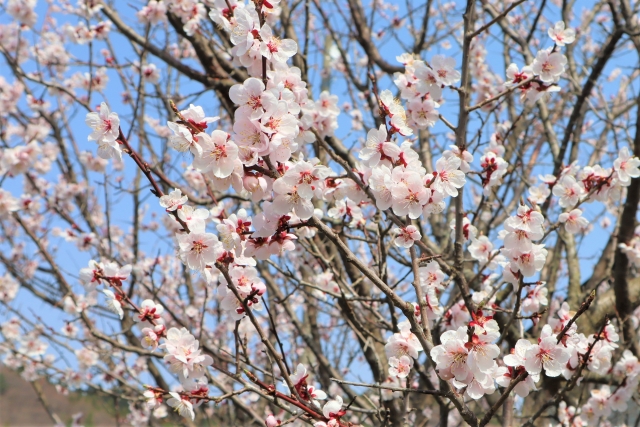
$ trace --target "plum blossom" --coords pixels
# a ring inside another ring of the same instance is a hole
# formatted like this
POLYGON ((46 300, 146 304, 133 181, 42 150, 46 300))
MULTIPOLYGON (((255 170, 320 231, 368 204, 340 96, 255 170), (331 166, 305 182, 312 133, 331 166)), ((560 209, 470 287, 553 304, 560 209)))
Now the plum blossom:
POLYGON ((99 144, 98 153, 99 157, 106 159, 114 157, 121 158, 121 148, 117 140, 119 136, 120 128, 120 121, 117 113, 111 113, 106 103, 102 102, 98 113, 94 112, 87 113, 85 123, 94 130, 88 137, 88 141, 95 141, 99 144))
POLYGON ((159 333, 164 330, 164 325, 158 325, 153 328, 143 328, 141 332, 142 332, 142 337, 140 341, 142 346, 145 348, 149 348, 155 350, 158 346, 160 337, 159 333))
POLYGON ((409 321, 405 321, 398 324, 399 332, 394 334, 390 337, 385 345, 385 351, 389 357, 399 357, 407 355, 415 359, 418 359, 418 352, 423 350, 422 346, 415 335, 410 331, 411 327, 409 321))
POLYGON ((178 209, 188 201, 188 197, 185 195, 183 196, 180 189, 176 188, 167 195, 163 195, 159 200, 159 204, 163 207, 169 212, 174 211, 178 209))
POLYGON ((328 401, 323 407, 323 415, 328 419, 338 419, 344 415, 344 413, 342 410, 343 401, 342 397, 338 395, 333 399, 328 401))
POLYGON ((438 120, 439 114, 436 108, 440 105, 431 99, 422 100, 418 98, 415 98, 409 102, 408 107, 411 118, 420 129, 425 129, 428 127, 433 127, 438 120))
POLYGON ((473 155, 468 151, 466 149, 461 151, 459 147, 455 145, 450 145, 448 150, 443 151, 442 156, 447 158, 454 156, 460 158, 461 163, 459 167, 462 172, 466 173, 470 171, 470 163, 473 162, 473 155))
POLYGON ((552 334, 550 325, 545 325, 542 332, 541 337, 538 344, 534 344, 527 348, 525 352, 525 361, 524 365, 526 370, 531 374, 539 374, 544 369, 546 375, 550 377, 556 377, 560 375, 570 357, 570 353, 562 344, 558 344, 556 337, 552 334))
POLYGON ((515 265, 522 274, 523 276, 528 277, 533 276, 536 272, 541 270, 545 263, 547 255, 547 251, 543 245, 537 245, 533 244, 530 249, 524 250, 515 250, 509 251, 509 255, 515 263, 515 265))
POLYGON ((469 252, 473 258, 482 263, 487 263, 493 249, 493 245, 487 236, 482 236, 473 239, 472 243, 469 247, 469 252))
POLYGON ((551 52, 551 50, 543 50, 539 50, 531 66, 533 72, 538 75, 541 81, 545 83, 557 83, 561 74, 564 73, 567 62, 567 58, 562 54, 558 52, 551 52))
POLYGON ((167 399, 167 404, 171 407, 181 416, 185 418, 195 419, 195 414, 193 406, 188 397, 181 395, 175 392, 169 392, 171 398, 167 399))
MULTIPOLYGON (((513 379, 517 378, 524 368, 522 366, 518 369, 509 366, 507 367, 498 367, 495 372, 496 383, 502 387, 508 387, 513 379)), ((536 391, 537 389, 535 383, 539 377, 535 375, 528 375, 525 379, 521 381, 514 387, 513 391, 520 397, 527 397, 531 391, 536 391)))
POLYGON ((230 139, 230 135, 223 131, 219 130, 214 130, 210 135, 203 133, 198 134, 198 143, 201 148, 201 152, 197 154, 194 158, 193 164, 194 168, 204 173, 211 172, 216 178, 225 178, 232 174, 235 167, 235 162, 238 157, 238 146, 230 139))
POLYGON ((164 348, 168 354, 164 355, 164 359, 169 365, 169 369, 173 372, 180 374, 181 378, 199 378, 204 375, 205 367, 213 364, 213 359, 208 355, 202 355, 199 346, 199 341, 184 328, 180 329, 172 328, 167 331, 166 341, 160 347, 164 348))
POLYGON ((202 233, 205 231, 206 225, 205 220, 209 217, 210 213, 207 209, 201 208, 196 209, 192 206, 188 205, 181 205, 177 211, 179 219, 185 222, 191 232, 197 232, 202 233))
POLYGON ((483 168, 481 176, 485 196, 489 196, 491 187, 498 186, 503 176, 506 174, 508 165, 506 161, 502 158, 497 156, 494 152, 488 151, 481 159, 481 167, 483 168))
POLYGON ((433 173, 434 177, 432 187, 437 190, 447 194, 452 197, 456 197, 458 193, 457 189, 462 187, 466 181, 464 174, 459 168, 461 164, 461 158, 454 156, 442 157, 436 163, 436 169, 433 173))
POLYGON ((553 188, 553 194, 559 198, 559 205, 564 208, 569 208, 576 205, 584 193, 584 189, 579 185, 574 177, 570 175, 565 175, 557 182, 553 188))
POLYGON ((522 312, 525 314, 531 314, 535 313, 540 312, 540 307, 548 304, 547 293, 548 295, 548 290, 546 287, 544 282, 543 282, 536 285, 532 290, 528 291, 526 295, 522 301, 522 312))
POLYGON ((494 359, 500 355, 500 350, 498 346, 491 343, 500 337, 499 331, 485 329, 483 333, 478 334, 474 333, 471 338, 471 340, 465 344, 469 350, 467 362, 469 368, 473 371, 475 376, 479 372, 489 374, 494 365, 494 359))
POLYGON ((445 86, 449 86, 454 84, 460 80, 461 76, 460 72, 455 69, 455 59, 451 57, 446 57, 442 55, 435 55, 431 60, 431 67, 435 72, 440 83, 445 86))
POLYGON ((389 363, 390 367, 389 370, 389 374, 395 376, 399 378, 406 378, 408 375, 410 370, 413 365, 413 359, 405 355, 404 355, 399 358, 395 357, 389 357, 389 363))
POLYGON ((430 352, 430 356, 436 364, 436 368, 440 377, 446 380, 455 378, 459 381, 466 381, 471 378, 473 374, 467 362, 469 354, 469 350, 466 344, 468 340, 467 327, 461 326, 455 330, 446 331, 440 336, 441 344, 433 348, 430 352))
POLYGON ((579 209, 574 209, 569 212, 565 212, 559 215, 558 221, 561 223, 564 223, 565 229, 569 232, 574 234, 582 231, 589 225, 589 221, 586 218, 582 217, 582 211, 579 209))
POLYGON ((575 40, 575 32, 572 28, 565 29, 565 24, 562 20, 555 23, 554 27, 549 28, 548 33, 549 37, 554 41, 556 45, 560 46, 564 46, 567 44, 572 44, 575 40))
POLYGON ((235 117, 246 117, 252 120, 257 120, 261 118, 264 113, 265 107, 263 104, 262 96, 265 89, 265 85, 260 79, 254 78, 250 78, 241 84, 237 84, 231 87, 229 91, 229 97, 235 104, 239 106, 235 113, 235 117))
POLYGON ((209 233, 195 233, 191 233, 178 235, 177 237, 179 248, 179 256, 185 265, 194 270, 204 271, 207 264, 214 264, 219 256, 220 248, 220 244, 216 235, 209 233))
MULTIPOLYGON (((506 71, 507 82, 504 84, 508 87, 513 87, 533 77, 534 73, 530 66, 524 66, 521 71, 515 63, 511 63, 508 67, 506 71)), ((527 87, 523 87, 523 91, 529 88, 527 87)))
POLYGON ((266 427, 277 427, 281 425, 281 420, 277 419, 273 414, 269 414, 265 420, 265 423, 266 427))
POLYGON ((388 140, 387 130, 384 125, 380 125, 379 129, 372 129, 368 131, 365 147, 359 152, 359 158, 363 160, 365 165, 371 167, 377 166, 380 162, 384 162, 388 166, 393 165, 398 158, 400 153, 400 148, 394 143, 388 140))
POLYGON ((9 274, 7 273, 0 277, 0 302, 7 303, 13 300, 16 296, 20 287, 19 283, 9 274))
POLYGON ((408 215, 410 219, 415 219, 421 216, 422 212, 422 207, 429 201, 430 192, 423 184, 418 174, 409 174, 404 182, 394 185, 392 194, 393 200, 392 208, 395 214, 399 216, 408 215))
POLYGON ((115 313, 122 319, 124 314, 121 303, 117 296, 110 290, 104 289, 102 291, 107 298, 106 303, 109 310, 115 313))
POLYGON ((140 305, 140 311, 138 315, 133 319, 137 322, 143 322, 143 325, 147 325, 151 326, 151 322, 160 323, 164 323, 161 315, 164 311, 164 307, 160 304, 156 304, 153 300, 149 299, 145 299, 140 305))
POLYGON ((413 225, 409 225, 402 228, 395 228, 393 232, 395 233, 394 244, 398 247, 409 248, 413 246, 414 242, 421 239, 421 234, 418 228, 413 225))
POLYGON ((75 354, 81 369, 86 369, 95 365, 98 363, 99 356, 96 352, 85 347, 75 351, 75 354))
POLYGON ((166 13, 167 11, 166 6, 163 1, 151 0, 140 10, 136 14, 140 22, 152 24, 156 24, 167 20, 166 13))
POLYGON ((260 310, 262 306, 260 298, 266 291, 266 285, 259 279, 257 270, 251 266, 235 267, 228 272, 233 283, 228 284, 226 279, 221 280, 221 284, 218 288, 218 293, 221 300, 220 307, 229 312, 234 320, 238 320, 245 316, 245 309, 242 302, 246 302, 246 306, 255 310, 260 310), (240 296, 239 298, 227 287, 234 286, 240 296))
POLYGON ((0 188, 0 217, 4 217, 11 213, 19 210, 20 208, 18 201, 11 193, 5 190, 0 188))
POLYGON ((620 182, 624 184, 630 183, 631 178, 636 178, 640 176, 640 159, 632 155, 627 147, 624 147, 620 149, 618 158, 614 162, 614 169, 620 182))
POLYGON ((278 63, 284 63, 291 57, 297 53, 297 45, 295 41, 290 39, 280 39, 274 36, 271 27, 265 23, 260 30, 260 35, 262 39, 260 46, 260 53, 269 60, 278 63))
POLYGON ((309 386, 307 382, 308 376, 307 371, 303 364, 298 364, 294 373, 290 377, 290 379, 298 393, 303 399, 312 401, 315 405, 319 406, 318 400, 323 400, 327 398, 327 396, 325 392, 313 386, 309 386))
POLYGON ((437 262, 433 261, 429 261, 425 266, 419 268, 419 274, 420 282, 421 286, 426 288, 433 287, 443 290, 442 283, 445 277, 445 276, 437 262))

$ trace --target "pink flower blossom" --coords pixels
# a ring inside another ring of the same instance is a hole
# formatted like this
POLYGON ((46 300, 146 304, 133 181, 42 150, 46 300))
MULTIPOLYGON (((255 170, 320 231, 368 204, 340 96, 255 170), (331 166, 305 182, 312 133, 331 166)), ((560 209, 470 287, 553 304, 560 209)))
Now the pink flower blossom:
POLYGON ((548 29, 548 33, 549 37, 554 41, 556 45, 560 46, 564 46, 567 44, 572 44, 575 40, 575 31, 570 28, 565 30, 565 25, 563 21, 559 21, 555 23, 554 27, 548 29))

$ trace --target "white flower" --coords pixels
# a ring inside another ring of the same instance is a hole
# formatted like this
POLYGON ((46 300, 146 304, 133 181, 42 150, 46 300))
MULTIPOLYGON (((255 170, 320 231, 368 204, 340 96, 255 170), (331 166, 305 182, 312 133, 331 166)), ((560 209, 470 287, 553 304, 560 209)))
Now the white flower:
POLYGON ((314 192, 306 185, 298 186, 290 185, 281 177, 276 180, 273 184, 273 190, 277 195, 274 200, 273 205, 274 212, 280 215, 287 215, 293 210, 298 217, 303 220, 307 220, 313 215, 314 207, 311 201, 314 192))
POLYGON ((409 248, 413 246, 414 242, 421 239, 421 234, 418 228, 412 225, 409 225, 403 228, 395 228, 393 232, 397 235, 394 240, 394 244, 398 247, 409 248))
POLYGON ((180 329, 172 328, 168 330, 165 343, 160 346, 166 350, 168 354, 164 355, 164 359, 169 365, 169 369, 173 372, 178 373, 182 379, 203 377, 205 373, 205 367, 211 365, 214 360, 208 355, 202 355, 199 346, 199 341, 184 328, 180 329))
POLYGON ((76 349, 75 354, 81 369, 85 369, 89 367, 93 366, 97 364, 99 355, 95 352, 91 350, 86 348, 81 349, 77 350, 76 349))
POLYGON ((154 351, 158 346, 158 342, 159 338, 153 329, 149 328, 143 328, 142 331, 143 336, 141 340, 141 345, 145 348, 150 348, 154 351))
POLYGON ((0 276, 0 301, 7 303, 14 299, 17 294, 20 287, 19 283, 8 273, 3 276, 0 276))
POLYGON ((252 120, 260 119, 264 113, 265 106, 263 104, 262 98, 265 88, 264 84, 260 79, 254 78, 249 78, 241 84, 237 84, 231 87, 229 91, 229 97, 239 108, 235 111, 236 122, 238 117, 246 117, 252 120))
POLYGON ((235 166, 235 161, 238 157, 238 148, 236 144, 229 139, 229 135, 225 132, 220 130, 214 130, 210 135, 203 133, 198 134, 198 143, 201 148, 201 152, 194 157, 193 164, 194 168, 204 173, 211 171, 214 176, 218 178, 225 178, 231 175, 235 166))
POLYGON ((273 62, 284 63, 297 52, 297 45, 295 41, 290 39, 280 39, 274 36, 273 37, 273 32, 270 26, 265 23, 260 30, 260 34, 262 41, 260 44, 260 51, 262 55, 273 62))
POLYGON ((580 198, 584 193, 584 189, 577 183, 575 178, 571 175, 565 175, 557 182, 553 188, 553 194, 559 198, 559 205, 564 208, 574 207, 579 202, 580 198))
POLYGON ((208 263, 212 265, 216 262, 221 246, 216 235, 209 233, 190 233, 177 236, 179 247, 179 255, 182 261, 190 268, 194 270, 204 271, 208 263))
POLYGON ((570 28, 565 30, 565 24, 561 21, 556 22, 553 28, 549 28, 548 33, 549 37, 559 46, 564 46, 567 44, 572 44, 575 40, 575 31, 570 28))
POLYGON ((189 108, 185 110, 181 110, 180 113, 185 120, 202 130, 206 129, 210 123, 217 121, 220 118, 217 116, 213 117, 209 117, 205 116, 204 109, 200 106, 195 106, 192 104, 190 104, 189 108))
POLYGON ((552 377, 556 377, 560 375, 565 367, 566 362, 570 359, 570 352, 563 345, 559 345, 555 336, 550 334, 551 330, 550 325, 545 325, 542 332, 542 336, 547 335, 545 338, 541 338, 538 344, 532 345, 528 347, 525 353, 525 369, 531 374, 538 374, 544 369, 547 376, 552 377))
POLYGON ((494 359, 500 355, 500 350, 498 346, 490 343, 499 338, 500 334, 498 331, 485 329, 485 333, 473 334, 471 341, 466 344, 469 349, 469 353, 467 363, 475 376, 479 372, 486 374, 489 374, 495 363, 494 359))
POLYGON ((388 357, 400 357, 404 355, 408 355, 415 359, 418 359, 418 352, 423 350, 422 346, 416 336, 410 331, 411 327, 408 321, 397 324, 401 332, 392 335, 385 345, 385 351, 388 357))
POLYGON ((370 167, 374 167, 382 161, 388 166, 391 166, 397 160, 400 153, 400 148, 394 143, 388 140, 387 132, 385 126, 381 124, 379 129, 372 129, 368 131, 365 147, 359 152, 359 158, 363 160, 365 165, 370 167))
POLYGON ((183 205, 177 211, 178 213, 178 217, 187 224, 188 227, 191 232, 199 232, 201 233, 205 231, 206 225, 205 220, 209 217, 210 213, 207 209, 203 208, 199 208, 197 209, 192 206, 187 205, 183 205))
POLYGON ((188 201, 188 196, 182 196, 181 190, 176 188, 167 195, 160 197, 159 202, 160 206, 164 207, 168 212, 173 211, 179 208, 188 201))
POLYGON ((561 74, 565 71, 565 67, 567 63, 567 59, 563 54, 556 52, 551 53, 550 50, 540 50, 537 55, 531 67, 534 73, 538 75, 541 81, 545 83, 554 83, 558 81, 561 74))
POLYGON ((445 276, 437 262, 433 261, 429 261, 424 267, 419 267, 419 273, 420 285, 423 287, 435 287, 441 290, 443 289, 442 284, 445 276))
POLYGON ((534 289, 528 292, 527 296, 523 299, 522 304, 522 312, 528 314, 532 314, 539 311, 541 305, 547 305, 548 303, 547 294, 548 296, 548 290, 546 287, 544 282, 540 283, 542 284, 536 285, 534 289))
POLYGON ((163 313, 164 309, 163 305, 157 304, 151 299, 146 299, 141 303, 140 308, 140 312, 138 316, 134 319, 136 322, 140 322, 153 321, 157 323, 163 323, 163 320, 160 315, 163 313))
POLYGON ((439 81, 442 85, 449 86, 459 81, 462 75, 455 68, 455 59, 451 57, 447 57, 440 55, 435 55, 431 61, 431 66, 435 72, 439 81))
POLYGON ((614 162, 614 169, 618 176, 619 181, 624 184, 630 183, 631 178, 636 178, 640 176, 640 169, 637 167, 640 166, 640 159, 631 155, 627 146, 620 149, 618 158, 614 162))
POLYGON ((399 378, 406 378, 408 375, 413 364, 413 359, 403 354, 400 358, 394 357, 389 358, 389 363, 390 367, 389 370, 389 374, 395 376, 399 378))
POLYGON ((341 396, 336 396, 335 399, 329 400, 323 407, 323 413, 325 417, 329 419, 334 418, 338 418, 342 416, 342 410, 343 400, 341 396))
POLYGON ((536 272, 541 270, 544 265, 546 260, 547 252, 543 245, 538 245, 532 244, 531 247, 523 250, 514 249, 509 251, 509 250, 502 249, 507 256, 512 258, 516 266, 523 276, 528 277, 533 276, 536 272))
POLYGON ((111 113, 106 103, 102 102, 100 106, 99 112, 91 112, 86 115, 85 123, 94 130, 88 137, 89 141, 105 142, 110 144, 115 142, 119 135, 119 118, 117 113, 111 113))
POLYGON ((530 78, 534 75, 533 71, 530 66, 525 66, 521 71, 515 63, 511 63, 508 67, 506 71, 507 83, 506 81, 505 86, 509 87, 513 87, 530 78))
POLYGON ((451 156, 447 158, 441 157, 436 163, 436 171, 432 172, 435 177, 432 187, 437 190, 447 194, 452 197, 456 197, 458 194, 457 188, 461 188, 465 183, 466 181, 464 173, 458 169, 461 164, 461 159, 456 156, 451 156))
POLYGON ((119 318, 122 319, 124 314, 121 303, 112 291, 105 289, 102 291, 107 298, 106 304, 108 309, 114 313, 118 314, 119 318))
POLYGON ((99 113, 91 112, 86 115, 85 123, 94 130, 88 137, 89 141, 95 140, 98 144, 98 156, 104 159, 115 158, 121 159, 122 148, 117 141, 120 132, 119 123, 119 119, 117 113, 111 113, 107 105, 103 102, 100 107, 99 113))
POLYGON ((579 209, 574 209, 569 212, 566 212, 559 215, 559 222, 565 224, 565 229, 569 232, 574 234, 579 232, 583 230, 588 226, 589 222, 586 218, 582 217, 582 211, 579 209))
POLYGON ((524 366, 525 362, 525 358, 527 350, 532 346, 531 342, 525 339, 519 339, 517 342, 515 347, 510 354, 505 356, 503 359, 505 365, 516 368, 520 366, 524 366))
POLYGON ((167 400, 167 404, 175 410, 180 416, 194 420, 195 416, 192 403, 190 402, 188 398, 182 398, 178 393, 174 392, 169 393, 172 397, 167 400))
POLYGON ((174 133, 168 137, 168 145, 177 151, 181 152, 185 152, 191 148, 194 155, 198 153, 201 149, 199 145, 194 143, 193 133, 184 125, 172 122, 167 122, 167 126, 174 133))
POLYGON ((404 176, 402 181, 393 184, 392 189, 393 204, 392 207, 395 214, 399 216, 407 215, 412 219, 416 219, 422 215, 422 207, 428 203, 432 191, 424 186, 418 173, 414 172, 409 172, 404 176))
POLYGON ((441 336, 441 344, 433 348, 430 353, 431 357, 436 364, 436 368, 440 377, 445 380, 454 378, 459 381, 464 382, 470 380, 473 376, 470 368, 467 363, 469 351, 466 345, 468 338, 466 326, 461 326, 456 330, 445 331, 441 336))
POLYGON ((493 249, 493 245, 487 236, 481 236, 478 238, 472 240, 472 244, 468 248, 470 253, 472 257, 482 263, 487 263, 493 249))

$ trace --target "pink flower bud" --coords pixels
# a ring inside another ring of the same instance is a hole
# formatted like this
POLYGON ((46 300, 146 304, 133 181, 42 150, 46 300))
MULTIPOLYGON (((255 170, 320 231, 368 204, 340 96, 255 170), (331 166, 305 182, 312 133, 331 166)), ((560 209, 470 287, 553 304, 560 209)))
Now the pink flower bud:
POLYGON ((259 178, 253 175, 245 175, 243 178, 243 185, 244 187, 247 191, 252 193, 260 189, 260 185, 259 178))
POLYGON ((274 415, 270 415, 266 418, 265 422, 266 426, 269 427, 276 427, 281 425, 281 421, 275 418, 274 415))

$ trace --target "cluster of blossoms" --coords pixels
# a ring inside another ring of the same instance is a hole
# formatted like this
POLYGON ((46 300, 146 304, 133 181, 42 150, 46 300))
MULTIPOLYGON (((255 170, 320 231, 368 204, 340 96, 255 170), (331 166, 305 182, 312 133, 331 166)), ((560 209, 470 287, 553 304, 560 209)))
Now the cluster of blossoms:
POLYGON ((87 125, 94 130, 88 137, 88 141, 96 141, 98 145, 98 156, 104 159, 116 158, 121 160, 122 154, 121 142, 118 142, 120 127, 120 120, 117 114, 110 111, 107 105, 103 102, 100 106, 99 112, 92 112, 87 114, 85 121, 87 125))
MULTIPOLYGON (((559 427, 580 427, 597 424, 599 420, 606 419, 614 412, 625 413, 628 409, 628 403, 637 390, 640 372, 640 363, 630 350, 624 350, 621 357, 612 368, 611 363, 611 353, 617 346, 617 335, 610 324, 603 332, 604 337, 597 343, 604 342, 600 347, 604 347, 609 356, 598 361, 604 368, 597 371, 610 373, 617 384, 613 392, 610 385, 604 385, 599 388, 590 390, 591 396, 582 407, 577 408, 562 401, 558 408, 559 427)), ((593 342, 594 338, 590 338, 589 343, 593 342)))
MULTIPOLYGON (((360 170, 375 197, 376 206, 382 210, 391 208, 396 215, 415 219, 422 216, 427 217, 433 213, 441 212, 445 206, 444 197, 455 197, 458 193, 457 189, 465 184, 465 173, 460 169, 464 158, 468 159, 469 153, 465 151, 461 153, 457 150, 445 151, 440 159, 436 162, 435 171, 428 173, 422 164, 416 151, 411 148, 411 143, 407 141, 400 146, 391 139, 396 132, 403 134, 390 123, 391 130, 387 130, 386 125, 380 125, 379 129, 373 129, 368 132, 366 144, 359 154, 362 164, 360 170)), ((403 237, 401 246, 411 246, 407 239, 416 240, 420 238, 420 233, 412 229, 401 230, 403 237)), ((403 108, 392 100, 385 102, 384 91, 380 98, 382 108, 392 105, 398 110, 403 108)))
POLYGON ((388 358, 390 367, 389 372, 390 376, 403 380, 408 376, 413 364, 413 360, 419 358, 419 352, 423 350, 422 346, 416 336, 411 331, 411 326, 408 320, 398 324, 399 332, 394 334, 390 337, 385 345, 385 351, 388 358))
POLYGON ((565 29, 564 22, 557 22, 553 29, 549 29, 549 35, 556 45, 550 48, 538 51, 536 57, 530 65, 525 66, 520 70, 517 64, 513 63, 509 65, 506 71, 507 82, 504 84, 508 88, 519 88, 521 95, 521 99, 526 99, 529 103, 533 103, 540 99, 545 93, 550 93, 559 91, 560 89, 557 83, 564 72, 567 64, 567 60, 566 56, 557 51, 557 47, 562 47, 575 41, 575 31, 572 29, 565 29))
MULTIPOLYGON (((298 50, 295 41, 275 37, 268 23, 273 10, 266 14, 266 22, 260 25, 261 18, 252 6, 234 2, 230 11, 227 2, 216 2, 210 13, 211 18, 229 33, 237 65, 245 66, 253 77, 231 88, 229 97, 237 106, 232 134, 216 129, 206 133, 208 127, 219 117, 207 117, 201 107, 193 105, 177 113, 178 120, 168 122, 170 147, 180 152, 190 152, 193 156, 192 170, 209 181, 214 191, 226 191, 231 185, 238 193, 247 194, 255 202, 264 200, 261 212, 256 212, 253 218, 243 209, 234 214, 212 218, 208 210, 194 208, 178 188, 160 198, 160 204, 171 215, 170 228, 174 230, 179 257, 187 267, 202 274, 210 284, 217 282, 220 305, 235 321, 244 318, 247 308, 260 309, 262 296, 267 289, 255 270, 256 261, 293 250, 296 236, 289 232, 289 226, 315 215, 312 197, 336 201, 336 208, 327 215, 335 217, 347 215, 357 219, 358 206, 341 200, 336 192, 355 192, 355 186, 329 179, 336 174, 313 159, 307 161, 297 152, 300 146, 315 139, 314 131, 322 136, 332 135, 337 126, 337 97, 323 92, 315 103, 310 99, 299 69, 287 67, 286 62, 298 50), (213 219, 216 223, 217 234, 207 232, 207 223, 213 219), (262 67, 263 57, 267 60, 266 74, 262 67), (225 275, 219 269, 223 264, 225 275)), ((155 349, 160 339, 166 335, 166 341, 159 346, 169 353, 164 357, 172 371, 178 373, 184 393, 172 392, 167 404, 186 417, 194 418, 193 408, 203 401, 198 397, 206 396, 205 367, 211 364, 211 358, 201 354, 196 339, 185 330, 172 328, 167 333, 160 322, 143 329, 142 345, 155 349)), ((119 118, 103 104, 99 113, 89 113, 86 123, 95 130, 88 139, 98 141, 100 158, 121 157, 119 118)), ((183 20, 187 34, 192 32, 203 13, 196 2, 189 12, 187 2, 167 6, 183 20)), ((304 372, 294 378, 297 391, 313 400, 327 398, 324 393, 306 385, 304 372)), ((165 10, 158 2, 151 2, 138 15, 141 20, 159 21, 165 10)), ((328 425, 335 425, 342 413, 336 399, 324 406, 328 425)), ((163 394, 150 388, 146 393, 150 408, 158 408, 163 394)), ((118 310, 117 297, 111 305, 118 310)), ((270 2, 272 10, 277 2, 270 2)))
MULTIPOLYGON (((320 408, 318 400, 323 400, 327 399, 327 394, 316 387, 309 385, 307 381, 309 376, 306 369, 303 364, 298 364, 296 371, 289 377, 292 383, 298 396, 305 402, 309 403, 314 407, 320 408)), ((345 415, 345 411, 342 410, 343 400, 341 396, 337 395, 334 399, 330 399, 322 406, 322 412, 327 421, 314 422, 314 427, 341 427, 340 418, 345 415)), ((269 426, 269 420, 267 420, 267 426, 269 426)), ((272 424, 276 426, 280 424, 272 424)))
MULTIPOLYGON (((464 389, 469 398, 478 399, 484 395, 493 393, 498 385, 506 388, 515 379, 523 375, 513 390, 518 396, 525 397, 532 391, 537 390, 536 385, 542 373, 550 377, 564 376, 567 380, 571 379, 582 364, 595 373, 604 374, 610 371, 611 367, 613 351, 617 346, 618 336, 613 325, 607 324, 602 333, 586 336, 578 333, 575 322, 565 331, 574 314, 569 309, 565 302, 556 312, 556 317, 550 319, 549 324, 543 325, 537 344, 532 344, 528 339, 519 339, 511 353, 503 358, 504 367, 496 362, 500 352, 499 347, 494 344, 500 336, 498 324, 481 309, 472 315, 472 321, 453 330, 448 330, 441 335, 441 343, 430 352, 441 379, 450 380, 455 387, 464 389)), ((621 387, 621 393, 629 392, 621 387)), ((621 373, 623 368, 615 366, 621 373)))
MULTIPOLYGON (((233 65, 245 67, 251 77, 229 89, 229 98, 236 106, 232 132, 207 128, 220 118, 206 116, 203 107, 191 105, 163 130, 172 149, 194 156, 184 177, 196 187, 222 192, 231 188, 256 204, 250 215, 244 208, 232 214, 193 207, 179 188, 161 197, 182 263, 216 286, 221 309, 236 322, 247 316, 247 310, 260 310, 266 287, 255 268, 258 261, 296 250, 297 236, 311 236, 315 232, 305 227, 306 221, 320 217, 354 228, 365 228, 368 204, 408 220, 405 226, 392 229, 394 245, 405 250, 423 238, 419 227, 411 221, 444 211, 449 197, 458 197, 474 160, 472 153, 455 145, 444 151, 430 172, 410 143, 396 140, 435 125, 444 89, 461 80, 453 58, 435 55, 429 64, 407 53, 397 58, 405 67, 404 74, 396 73, 395 82, 407 109, 386 89, 375 95, 379 110, 379 126, 369 130, 353 171, 373 197, 372 201, 356 180, 339 176, 316 158, 305 159, 301 146, 334 133, 337 126, 338 98, 324 91, 313 101, 298 68, 286 64, 297 51, 296 41, 276 37, 270 23, 279 12, 277 1, 263 2, 260 11, 251 3, 215 0, 208 16, 229 35, 233 65), (206 231, 214 222, 216 233, 206 231)), ((513 390, 523 398, 535 389, 540 376, 571 378, 583 363, 590 370, 604 375, 611 367, 612 352, 619 338, 610 324, 601 335, 578 335, 575 324, 564 330, 573 315, 565 303, 542 328, 537 344, 521 338, 511 353, 500 360, 499 325, 493 318, 488 283, 500 275, 489 275, 472 299, 483 307, 471 313, 463 300, 453 304, 445 314, 438 298, 445 290, 443 271, 434 260, 419 268, 419 283, 425 300, 414 303, 416 320, 420 321, 424 306, 430 327, 443 317, 446 330, 430 353, 440 377, 475 400, 494 392, 497 385, 505 387, 522 374, 528 374, 513 390)), ((544 265, 548 253, 541 241, 545 236, 545 221, 540 208, 552 193, 565 210, 558 219, 569 233, 577 233, 589 225, 577 206, 591 197, 603 201, 614 197, 639 174, 640 161, 623 148, 612 168, 567 166, 556 176, 547 175, 540 186, 530 188, 529 205, 521 204, 497 237, 505 242, 499 250, 464 217, 461 231, 471 257, 490 270, 503 267, 502 279, 518 287, 530 286, 522 300, 522 313, 538 314, 541 306, 548 304, 545 283, 525 284, 523 279, 537 275, 544 265)), ((172 391, 167 403, 181 415, 193 419, 195 409, 208 394, 206 368, 214 361, 199 348, 199 341, 184 328, 165 329, 161 315, 163 307, 145 299, 139 310, 143 347, 166 350, 165 361, 180 380, 182 391, 172 391)), ((555 47, 573 42, 574 33, 558 23, 549 34, 557 46, 539 52, 532 64, 520 71, 514 63, 508 67, 506 87, 517 87, 530 102, 554 91, 568 61, 555 47)), ((389 364, 387 385, 403 386, 423 348, 406 320, 384 345, 389 364)), ((500 124, 481 156, 477 172, 486 198, 508 172, 504 144, 512 124, 500 124)), ((98 113, 88 113, 86 123, 94 130, 89 139, 97 142, 100 159, 121 158, 122 144, 118 117, 103 102, 98 113)), ((207 9, 198 1, 160 2, 151 0, 138 14, 140 21, 152 23, 163 21, 168 10, 181 19, 186 35, 195 35, 207 9)), ((132 268, 93 262, 79 274, 88 291, 103 283, 117 288, 132 268)), ((313 408, 328 395, 307 383, 307 370, 301 364, 290 378, 296 393, 313 408)), ((341 426, 342 398, 338 396, 323 406, 324 421, 316 422, 315 427, 341 426)), ((341 289, 327 270, 313 279, 318 288, 336 294, 341 289)), ((108 308, 123 318, 123 296, 104 288, 108 308)), ((98 36, 97 30, 78 26, 65 31, 78 42, 98 36)), ((620 245, 626 253, 640 264, 640 238, 620 245)), ((150 388, 145 392, 149 408, 159 409, 164 391, 150 388)), ((626 369, 628 382, 614 393, 620 401, 638 384, 626 369)), ((582 409, 583 415, 592 412, 606 392, 603 388, 582 409)), ((137 65, 149 82, 159 78, 153 65, 137 65)), ((29 159, 39 153, 35 146, 7 156, 29 159)), ((97 364, 97 352, 78 354, 86 367, 97 364)), ((79 312, 91 302, 69 301, 68 305, 79 312)), ((98 75, 86 77, 86 86, 101 86, 98 75)), ((19 173, 20 168, 7 160, 5 169, 19 173)), ((13 212, 15 203, 7 197, 6 212, 13 212)), ((266 425, 280 423, 272 415, 266 425)), ((382 399, 392 399, 395 394, 386 392, 382 399)), ((97 170, 105 165, 92 161, 97 170)))
POLYGON ((534 244, 533 241, 541 239, 544 235, 544 218, 541 213, 527 206, 522 205, 518 209, 516 215, 508 218, 504 223, 504 227, 499 236, 504 242, 504 247, 500 250, 508 262, 504 267, 504 280, 517 284, 521 278, 533 276, 542 269, 546 261, 547 251, 542 244, 534 244))
POLYGON ((439 117, 438 108, 442 95, 442 91, 445 87, 453 85, 459 81, 461 77, 460 73, 455 69, 455 59, 438 55, 434 56, 431 60, 430 65, 411 54, 406 53, 397 57, 397 60, 405 66, 405 74, 395 73, 394 82, 401 92, 400 97, 407 101, 407 124, 413 129, 423 129, 434 126, 439 117))
MULTIPOLYGON (((178 375, 182 389, 181 393, 174 391, 168 393, 171 397, 167 400, 167 404, 183 417, 194 419, 195 415, 194 408, 202 404, 203 398, 207 397, 209 392, 206 374, 206 368, 214 362, 211 356, 203 354, 199 348, 199 341, 185 328, 170 328, 166 334, 166 341, 160 346, 168 353, 163 357, 170 370, 178 375)), ((158 392, 150 387, 144 394, 147 399, 147 406, 151 409, 159 408, 162 401, 163 392, 158 392)))

